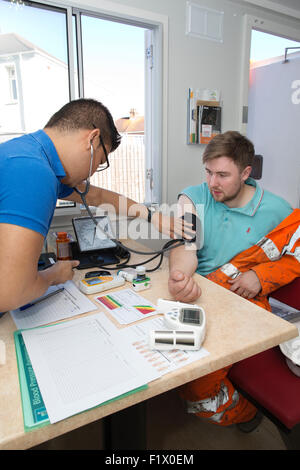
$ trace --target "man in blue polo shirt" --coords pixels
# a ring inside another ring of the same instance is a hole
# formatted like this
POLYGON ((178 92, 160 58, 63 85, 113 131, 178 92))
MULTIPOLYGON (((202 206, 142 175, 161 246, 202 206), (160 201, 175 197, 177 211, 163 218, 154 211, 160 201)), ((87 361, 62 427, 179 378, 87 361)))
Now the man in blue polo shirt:
MULTIPOLYGON (((38 261, 44 241, 49 229, 58 198, 81 202, 81 198, 74 188, 84 192, 87 187, 85 182, 95 171, 108 168, 108 154, 116 149, 121 141, 110 113, 107 108, 97 101, 89 99, 81 99, 69 102, 50 118, 44 129, 0 144, 0 312, 15 309, 43 295, 50 285, 63 283, 73 277, 73 268, 79 265, 78 261, 60 261, 44 271, 37 271, 38 261)), ((129 216, 140 217, 152 222, 157 229, 172 236, 182 233, 182 220, 175 218, 171 219, 157 212, 152 216, 147 207, 116 193, 91 185, 86 197, 87 205, 98 206, 102 204, 112 204, 118 213, 122 207, 129 216)))
MULTIPOLYGON (((263 191, 250 176, 254 155, 253 143, 237 132, 229 131, 215 137, 207 146, 203 155, 203 162, 205 166, 207 182, 200 185, 186 188, 179 197, 179 216, 189 212, 197 215, 201 225, 197 229, 198 239, 196 244, 175 248, 170 254, 169 281, 169 291, 175 300, 183 302, 194 302, 201 294, 200 287, 193 277, 194 272, 206 276, 228 263, 238 254, 254 245, 290 215, 293 209, 285 200, 267 191, 263 191)), ((249 432, 259 424, 261 417, 253 406, 235 390, 227 377, 229 368, 221 370, 190 383, 183 387, 181 394, 187 404, 188 411, 221 426, 237 424, 242 431, 249 432)), ((247 299, 253 299, 261 290, 260 281, 254 270, 249 269, 230 281, 232 291, 247 299)))

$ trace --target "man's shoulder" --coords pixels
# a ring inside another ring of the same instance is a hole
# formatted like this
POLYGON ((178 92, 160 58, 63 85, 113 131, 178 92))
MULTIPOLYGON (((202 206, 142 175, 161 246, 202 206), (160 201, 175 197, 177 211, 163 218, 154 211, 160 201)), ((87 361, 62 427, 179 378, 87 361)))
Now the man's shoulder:
POLYGON ((190 186, 185 188, 179 195, 185 195, 189 197, 189 198, 193 200, 195 199, 202 198, 210 193, 206 182, 199 185, 190 186))
POLYGON ((289 214, 293 209, 291 205, 291 204, 282 197, 270 191, 266 190, 264 190, 262 201, 262 202, 264 206, 268 206, 269 209, 272 209, 276 211, 279 210, 287 211, 289 214))
POLYGON ((22 136, 6 141, 0 144, 0 152, 1 162, 5 161, 8 163, 11 159, 18 158, 20 162, 22 158, 40 158, 40 147, 31 136, 30 133, 22 136))

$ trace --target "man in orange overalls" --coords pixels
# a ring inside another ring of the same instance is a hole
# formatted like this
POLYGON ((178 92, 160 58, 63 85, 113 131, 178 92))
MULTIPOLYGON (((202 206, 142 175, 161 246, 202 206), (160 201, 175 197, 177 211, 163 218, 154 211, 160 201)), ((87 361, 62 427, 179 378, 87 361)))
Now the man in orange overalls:
MULTIPOLYGON (((263 191, 250 176, 254 154, 253 144, 238 132, 230 131, 215 137, 207 146, 203 158, 208 182, 199 185, 186 188, 179 197, 179 214, 192 213, 198 216, 201 225, 197 227, 197 240, 194 246, 175 248, 170 254, 169 290, 175 300, 185 302, 194 302, 201 294, 200 287, 192 276, 196 271, 241 296, 269 310, 267 295, 274 290, 300 276, 300 228, 300 210, 295 210, 283 199, 267 191, 263 191)), ((191 382, 182 387, 181 394, 187 404, 188 411, 219 425, 226 426, 238 423, 240 429, 248 432, 254 429, 260 421, 255 407, 236 391, 227 377, 230 366, 191 382)))

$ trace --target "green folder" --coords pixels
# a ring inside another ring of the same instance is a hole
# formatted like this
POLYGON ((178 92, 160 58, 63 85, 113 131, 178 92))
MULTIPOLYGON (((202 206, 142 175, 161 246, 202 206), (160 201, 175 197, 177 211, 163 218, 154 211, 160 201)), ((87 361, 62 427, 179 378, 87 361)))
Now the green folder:
MULTIPOLYGON (((48 425, 50 422, 47 412, 36 378, 27 350, 22 335, 22 330, 14 331, 14 337, 17 360, 22 405, 24 425, 25 432, 48 425)), ((146 389, 149 385, 144 385, 119 396, 100 404, 95 408, 127 396, 138 391, 146 389)))

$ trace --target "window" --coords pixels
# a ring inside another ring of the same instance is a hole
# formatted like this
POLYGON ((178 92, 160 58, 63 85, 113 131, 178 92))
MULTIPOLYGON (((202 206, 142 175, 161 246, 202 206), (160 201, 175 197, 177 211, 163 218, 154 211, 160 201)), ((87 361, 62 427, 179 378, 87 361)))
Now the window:
POLYGON ((273 34, 260 31, 252 29, 251 40, 251 46, 250 63, 252 64, 258 61, 264 61, 272 59, 283 60, 285 53, 285 48, 289 48, 289 54, 300 50, 300 42, 290 40, 273 34))
POLYGON ((18 97, 17 90, 17 84, 16 77, 15 66, 13 65, 11 66, 7 66, 7 70, 8 76, 9 85, 10 101, 17 101, 18 97))
MULTIPOLYGON (((155 99, 152 78, 154 66, 153 53, 153 35, 157 44, 162 40, 158 24, 148 24, 143 20, 112 16, 94 11, 88 11, 53 3, 49 5, 32 2, 15 2, 7 0, 0 0, 0 82, 6 72, 7 88, 0 86, 0 114, 5 117, 0 128, 0 142, 44 127, 50 116, 71 99, 82 97, 97 99, 108 107, 123 138, 122 143, 115 153, 110 156, 110 169, 94 176, 92 183, 125 195, 140 202, 159 202, 159 179, 153 184, 153 167, 156 166, 156 174, 160 174, 160 121, 162 103, 158 103, 161 91, 157 91, 155 99), (158 116, 157 124, 153 125, 153 102, 158 116), (152 149, 155 149, 156 160, 154 162, 152 149)), ((66 207, 66 202, 58 201, 58 207, 66 207)))
POLYGON ((120 147, 110 157, 110 166, 107 171, 95 174, 92 179, 93 184, 121 193, 139 202, 145 202, 145 148, 144 139, 145 79, 144 75, 145 65, 145 29, 140 27, 81 14, 78 19, 81 23, 83 76, 83 93, 85 97, 92 97, 102 102, 110 110, 117 127, 123 138, 120 147))
POLYGON ((67 45, 66 12, 62 9, 44 7, 24 4, 17 6, 8 1, 0 0, 0 82, 4 72, 8 73, 9 81, 9 87, 0 90, 0 108, 5 117, 1 127, 1 141, 42 128, 53 113, 69 100, 69 74, 67 45), (10 105, 14 101, 14 106, 10 105))

